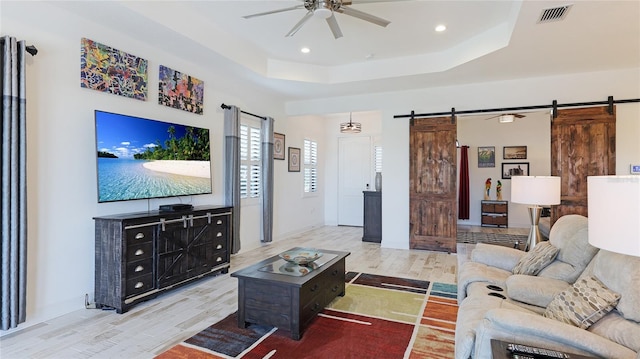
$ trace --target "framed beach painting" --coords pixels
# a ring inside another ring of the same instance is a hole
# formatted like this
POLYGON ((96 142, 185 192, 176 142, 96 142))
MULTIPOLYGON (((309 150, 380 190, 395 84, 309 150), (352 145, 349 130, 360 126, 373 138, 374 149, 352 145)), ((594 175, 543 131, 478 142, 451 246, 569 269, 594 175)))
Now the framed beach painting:
POLYGON ((529 176, 530 171, 528 162, 521 162, 517 163, 502 163, 502 179, 509 179, 513 176, 529 176))
POLYGON ((483 146, 478 148, 478 167, 480 168, 495 167, 495 146, 483 146))
POLYGON ((274 153, 274 159, 279 160, 284 160, 285 158, 285 136, 284 134, 276 133, 274 131, 274 141, 273 145, 274 153))
POLYGON ((509 160, 514 159, 526 159, 527 157, 527 146, 505 146, 503 149, 503 159, 509 160))
POLYGON ((289 159, 288 166, 288 171, 291 172, 300 172, 300 159, 301 149, 299 148, 289 147, 288 150, 289 159))

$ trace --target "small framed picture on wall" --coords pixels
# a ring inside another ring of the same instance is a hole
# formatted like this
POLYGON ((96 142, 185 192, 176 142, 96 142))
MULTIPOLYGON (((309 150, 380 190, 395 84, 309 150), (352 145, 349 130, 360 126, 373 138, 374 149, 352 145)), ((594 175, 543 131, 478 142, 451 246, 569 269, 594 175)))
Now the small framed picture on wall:
POLYGON ((483 146, 478 148, 478 167, 480 168, 495 167, 495 146, 483 146))
POLYGON ((503 149, 503 159, 509 160, 514 159, 526 159, 527 157, 527 146, 505 146, 503 149))
POLYGON ((285 135, 283 134, 278 133, 274 133, 274 142, 273 146, 274 150, 274 159, 279 160, 284 160, 285 158, 285 135))
POLYGON ((301 149, 299 148, 289 147, 288 150, 289 161, 288 164, 288 171, 291 172, 300 172, 300 157, 301 149))
POLYGON ((528 162, 521 162, 517 163, 502 163, 502 179, 509 179, 513 176, 529 176, 530 171, 528 162))

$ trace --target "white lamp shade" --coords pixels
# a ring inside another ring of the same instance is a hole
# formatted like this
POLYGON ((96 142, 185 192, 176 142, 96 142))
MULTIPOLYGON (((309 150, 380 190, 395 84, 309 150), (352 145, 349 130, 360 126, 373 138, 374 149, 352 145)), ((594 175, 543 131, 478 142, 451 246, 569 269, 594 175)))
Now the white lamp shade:
POLYGON ((640 176, 589 176, 587 180, 588 190, 588 219, 589 243, 593 246, 613 252, 636 256, 640 256, 640 176))
POLYGON ((560 204, 561 200, 560 191, 561 193, 561 178, 556 176, 511 176, 511 202, 532 205, 555 205, 560 204))

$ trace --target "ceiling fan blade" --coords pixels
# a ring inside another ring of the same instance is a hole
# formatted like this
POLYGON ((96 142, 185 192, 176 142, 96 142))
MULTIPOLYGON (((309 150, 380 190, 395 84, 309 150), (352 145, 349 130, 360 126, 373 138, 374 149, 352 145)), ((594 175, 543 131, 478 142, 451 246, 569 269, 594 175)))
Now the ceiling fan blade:
POLYGON ((339 9, 335 10, 346 15, 352 16, 372 23, 384 27, 386 27, 391 22, 386 20, 364 12, 345 6, 341 6, 339 9))
POLYGON ((288 37, 292 36, 298 31, 299 31, 302 26, 313 16, 313 11, 308 11, 302 19, 284 36, 288 37))
POLYGON ((299 9, 304 8, 304 5, 300 4, 302 5, 293 6, 293 7, 279 9, 265 12, 259 13, 243 16, 243 18, 248 19, 261 16, 273 14, 283 12, 299 9))
POLYGON ((334 15, 332 13, 332 16, 326 19, 327 23, 329 26, 333 34, 335 39, 337 39, 343 36, 343 35, 336 19, 334 15))

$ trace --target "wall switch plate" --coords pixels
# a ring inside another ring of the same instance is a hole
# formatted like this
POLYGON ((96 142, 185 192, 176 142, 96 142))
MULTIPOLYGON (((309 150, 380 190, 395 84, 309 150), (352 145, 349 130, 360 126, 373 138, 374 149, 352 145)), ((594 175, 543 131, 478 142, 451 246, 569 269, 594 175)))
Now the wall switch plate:
POLYGON ((640 175, 640 164, 631 164, 630 167, 630 174, 636 175, 640 175))

